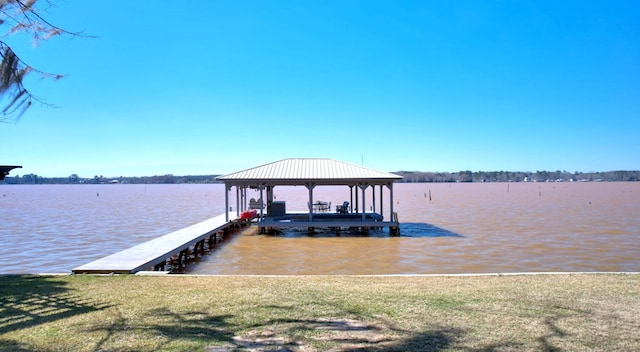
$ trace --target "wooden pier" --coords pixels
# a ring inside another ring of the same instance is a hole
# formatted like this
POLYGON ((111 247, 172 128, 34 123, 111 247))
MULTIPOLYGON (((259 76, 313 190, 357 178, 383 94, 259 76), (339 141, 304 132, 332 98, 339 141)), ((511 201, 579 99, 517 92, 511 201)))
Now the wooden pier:
POLYGON ((211 245, 217 242, 218 237, 249 223, 238 219, 227 221, 228 215, 223 214, 215 217, 146 242, 72 269, 74 274, 132 274, 140 271, 155 270, 163 271, 170 261, 177 261, 181 263, 190 252, 203 252, 205 244, 211 245))

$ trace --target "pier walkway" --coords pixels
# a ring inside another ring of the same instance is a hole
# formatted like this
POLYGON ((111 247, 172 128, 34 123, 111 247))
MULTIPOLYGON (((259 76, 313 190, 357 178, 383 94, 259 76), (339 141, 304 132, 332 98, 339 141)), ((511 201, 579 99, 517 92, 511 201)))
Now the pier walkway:
POLYGON ((72 269, 72 273, 81 274, 131 274, 152 269, 162 270, 170 258, 177 256, 176 260, 182 260, 183 255, 187 255, 193 245, 194 251, 203 250, 205 242, 217 241, 217 236, 228 232, 241 226, 242 221, 237 220, 226 221, 227 215, 223 214, 151 240, 72 269))

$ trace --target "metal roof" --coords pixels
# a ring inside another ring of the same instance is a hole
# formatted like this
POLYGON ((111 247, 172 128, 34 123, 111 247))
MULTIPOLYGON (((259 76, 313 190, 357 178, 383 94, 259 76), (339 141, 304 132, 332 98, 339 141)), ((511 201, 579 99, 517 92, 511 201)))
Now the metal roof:
POLYGON ((23 166, 14 166, 4 165, 0 165, 0 180, 4 180, 5 176, 7 176, 11 170, 16 168, 20 168, 23 166))
POLYGON ((353 164, 334 160, 327 158, 289 158, 226 175, 221 176, 216 179, 227 183, 257 181, 272 183, 301 184, 309 181, 313 181, 330 184, 350 184, 356 181, 376 181, 391 182, 402 178, 401 176, 390 173, 378 171, 353 164))

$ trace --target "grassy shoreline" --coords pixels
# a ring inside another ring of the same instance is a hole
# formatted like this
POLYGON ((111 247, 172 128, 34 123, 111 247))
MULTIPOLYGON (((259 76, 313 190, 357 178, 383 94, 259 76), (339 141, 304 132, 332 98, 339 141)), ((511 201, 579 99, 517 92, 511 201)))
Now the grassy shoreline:
POLYGON ((640 350, 640 338, 636 335, 640 320, 640 275, 614 274, 576 274, 524 275, 424 276, 140 276, 135 275, 113 276, 0 276, 0 351, 239 351, 246 350, 337 351, 509 351, 640 350))

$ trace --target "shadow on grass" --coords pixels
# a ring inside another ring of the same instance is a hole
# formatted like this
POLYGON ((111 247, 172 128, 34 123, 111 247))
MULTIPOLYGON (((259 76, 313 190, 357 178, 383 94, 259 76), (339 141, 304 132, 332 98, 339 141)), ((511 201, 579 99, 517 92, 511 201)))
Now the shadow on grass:
POLYGON ((35 326, 76 315, 90 312, 107 308, 107 306, 87 301, 75 295, 73 291, 66 287, 67 283, 54 277, 21 275, 11 275, 7 276, 0 276, 0 321, 0 334, 35 326))
POLYGON ((111 350, 113 343, 121 339, 126 335, 134 334, 138 336, 147 335, 149 340, 155 340, 158 348, 163 347, 170 343, 177 344, 180 351, 184 349, 180 344, 191 346, 198 341, 207 344, 223 344, 228 345, 232 340, 233 335, 231 331, 230 316, 223 315, 217 316, 194 311, 178 313, 174 312, 167 308, 160 308, 149 311, 145 317, 158 323, 144 323, 139 320, 133 321, 127 319, 117 310, 117 316, 108 322, 100 323, 86 332, 101 332, 103 337, 99 341, 95 342, 94 351, 111 350))
MULTIPOLYGON (((107 306, 87 301, 79 297, 70 289, 66 287, 67 283, 54 277, 21 275, 0 276, 0 335, 23 329, 41 325, 61 319, 107 308, 107 306)), ((26 351, 14 342, 0 339, 0 350, 26 351)))
POLYGON ((234 339, 235 347, 252 350, 276 350, 280 351, 303 350, 323 350, 327 348, 331 350, 345 351, 417 351, 434 352, 444 350, 463 337, 465 332, 456 328, 442 327, 431 330, 417 333, 395 329, 379 322, 369 323, 353 319, 335 319, 295 320, 283 320, 271 321, 265 325, 253 327, 259 330, 267 328, 268 333, 250 333, 234 339))
MULTIPOLYGON (((107 324, 96 326, 86 332, 100 332, 103 338, 93 346, 93 350, 111 350, 116 342, 132 334, 140 337, 145 334, 148 341, 154 340, 157 348, 181 350, 203 350, 208 352, 255 351, 317 351, 329 349, 343 351, 438 351, 451 347, 452 343, 462 338, 465 332, 454 328, 444 327, 420 333, 397 330, 378 320, 372 323, 353 318, 323 318, 309 319, 269 318, 261 320, 250 313, 244 318, 233 315, 214 315, 198 311, 176 312, 168 308, 164 307, 148 311, 144 319, 136 321, 129 320, 121 315, 107 324), (143 323, 147 319, 155 323, 143 323), (258 319, 251 323, 246 320, 258 319)), ((263 306, 255 308, 279 311, 273 315, 281 316, 293 313, 296 307, 277 306, 263 306)))
MULTIPOLYGON (((436 329, 415 334, 408 338, 396 342, 387 347, 375 348, 365 348, 359 350, 366 351, 412 351, 435 352, 443 350, 450 347, 453 343, 461 338, 464 334, 464 332, 460 330, 449 328, 440 328, 436 329)), ((357 349, 350 351, 359 351, 357 349)))
POLYGON ((33 350, 22 347, 19 343, 12 341, 5 341, 7 340, 0 339, 0 351, 22 352, 30 352, 33 350))
POLYGON ((196 312, 176 313, 166 308, 160 308, 150 312, 150 315, 169 321, 175 322, 174 324, 158 325, 154 327, 160 334, 173 340, 178 339, 196 339, 204 337, 218 341, 230 341, 233 335, 229 330, 231 315, 212 315, 196 312))
MULTIPOLYGON (((295 351, 302 350, 317 351, 329 349, 340 351, 417 351, 434 352, 451 349, 458 349, 464 351, 488 352, 500 350, 533 349, 544 351, 563 351, 553 345, 552 340, 565 337, 566 333, 558 328, 556 324, 557 317, 547 317, 544 322, 549 328, 548 333, 538 337, 533 345, 513 340, 504 340, 465 348, 464 341, 468 339, 466 330, 453 326, 436 326, 424 331, 402 330, 389 323, 379 319, 371 318, 362 320, 358 315, 347 314, 351 318, 324 318, 306 319, 284 318, 269 318, 262 320, 249 313, 245 318, 234 315, 218 315, 197 311, 177 312, 164 307, 148 311, 144 318, 139 320, 128 320, 121 315, 107 324, 98 324, 87 332, 101 332, 102 339, 93 345, 93 350, 111 350, 121 339, 134 335, 155 345, 155 348, 182 350, 204 350, 209 352, 254 351, 295 351), (143 322, 148 319, 154 323, 143 322), (247 320, 258 320, 252 323, 247 320)), ((293 312, 296 307, 272 306, 255 308, 275 310, 273 315, 281 317, 293 312)))

